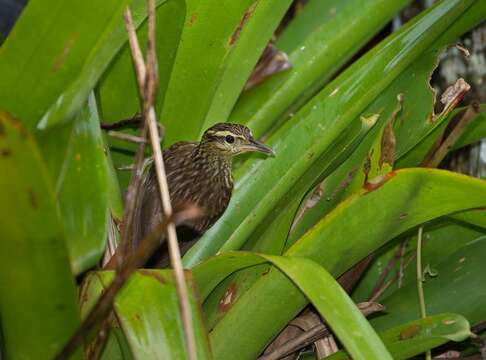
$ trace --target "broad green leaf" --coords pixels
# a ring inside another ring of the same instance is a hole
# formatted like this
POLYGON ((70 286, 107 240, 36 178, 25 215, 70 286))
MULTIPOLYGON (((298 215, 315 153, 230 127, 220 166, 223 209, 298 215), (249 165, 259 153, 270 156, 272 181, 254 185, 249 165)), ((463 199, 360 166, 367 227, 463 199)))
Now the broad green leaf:
POLYGON ((482 104, 481 107, 482 110, 468 127, 463 134, 458 140, 454 147, 456 149, 463 147, 478 141, 486 137, 486 104, 482 104))
MULTIPOLYGON (((321 264, 336 277, 370 253, 401 233, 423 222, 464 209, 484 206, 486 202, 486 182, 473 178, 440 170, 424 169, 408 169, 390 173, 379 181, 374 180, 374 186, 349 197, 310 230, 284 254, 288 256, 307 257, 321 264)), ((224 358, 229 352, 238 354, 238 358, 245 359, 254 358, 262 349, 306 304, 306 300, 283 275, 273 269, 262 277, 226 311, 225 315, 216 325, 210 335, 216 358, 224 358), (225 337, 231 328, 233 340, 229 345, 225 337), (251 340, 244 335, 252 332, 251 340)))
MULTIPOLYGON (((408 151, 400 156, 397 160, 397 166, 400 168, 416 166, 422 162, 435 143, 442 135, 448 124, 457 116, 462 116, 467 107, 463 107, 456 110, 443 119, 439 119, 440 122, 423 139, 408 151)), ((458 149, 480 140, 486 136, 486 125, 485 112, 481 111, 476 117, 469 126, 465 129, 463 134, 453 146, 451 151, 458 149)))
POLYGON ((0 49, 0 71, 2 78, 0 85, 0 110, 5 110, 22 119, 29 129, 34 129, 44 115, 52 106, 59 109, 58 116, 48 120, 44 118, 44 124, 57 122, 75 114, 85 100, 89 92, 118 49, 122 45, 126 38, 122 32, 122 12, 128 0, 104 0, 101 6, 98 0, 87 0, 79 2, 62 2, 51 0, 33 0, 28 3, 16 25, 0 49))
MULTIPOLYGON (((444 344, 450 341, 454 341, 458 342, 467 339, 471 334, 468 321, 462 316, 457 314, 445 313, 413 321, 390 329, 379 334, 395 360, 404 360, 423 353, 428 350, 444 344)), ((326 358, 328 360, 342 360, 351 358, 344 351, 340 351, 326 358)))
POLYGON ((201 296, 201 302, 204 303, 211 292, 215 289, 218 284, 231 274, 237 271, 245 268, 252 267, 267 262, 265 257, 248 252, 238 252, 230 251, 208 259, 194 267, 192 271, 195 281, 201 296))
MULTIPOLYGON (((112 71, 113 65, 109 67, 113 60, 124 44, 127 43, 127 34, 125 25, 122 16, 118 16, 114 20, 114 25, 111 25, 109 30, 101 37, 96 45, 78 77, 61 95, 42 120, 40 126, 45 126, 50 124, 54 124, 72 116, 77 110, 106 70, 112 71)), ((145 19, 147 15, 146 6, 146 1, 142 0, 125 0, 124 3, 127 4, 132 12, 134 27, 138 28, 145 19)), ((137 102, 138 98, 137 93, 133 94, 128 92, 129 87, 121 87, 117 89, 125 89, 124 100, 129 103, 133 95, 133 101, 137 102)), ((154 3, 156 7, 168 0, 158 0, 154 3)), ((160 17, 158 11, 156 17, 160 17)), ((127 44, 123 47, 127 49, 127 44)))
MULTIPOLYGON (((379 250, 375 258, 360 281, 353 293, 353 299, 357 302, 367 301, 370 297, 372 292, 384 270, 399 251, 401 241, 407 240, 406 247, 402 249, 403 253, 403 257, 402 262, 398 261, 390 270, 389 276, 385 277, 385 282, 390 280, 395 277, 402 266, 401 286, 416 282, 416 239, 417 231, 413 230, 406 236, 401 236, 388 246, 379 250)), ((459 249, 465 246, 479 237, 486 235, 486 231, 479 228, 473 227, 468 224, 444 218, 428 223, 424 225, 424 230, 422 250, 422 264, 428 265, 434 269, 446 258, 459 249)), ((398 289, 398 282, 394 281, 386 290, 380 298, 388 296, 398 289)))
MULTIPOLYGON (((2 171, 0 178, 0 286, 0 314, 2 326, 2 335, 5 354, 9 359, 49 359, 54 357, 75 330, 79 324, 75 283, 71 272, 65 238, 49 176, 39 150, 32 137, 21 123, 4 112, 0 112, 0 167, 2 171)), ((78 352, 73 358, 81 358, 78 352)))
POLYGON ((290 236, 288 244, 292 243, 342 200, 344 195, 353 190, 352 182, 357 182, 357 177, 364 176, 362 162, 365 160, 376 132, 380 129, 384 121, 388 121, 396 111, 395 117, 396 155, 398 168, 418 166, 434 141, 451 118, 439 117, 434 122, 430 121, 430 116, 433 109, 434 95, 430 90, 429 79, 437 62, 436 58, 442 49, 455 39, 459 34, 475 24, 481 16, 486 14, 477 1, 461 19, 454 24, 426 51, 424 56, 420 56, 389 85, 365 110, 365 114, 376 113, 380 114, 379 122, 348 160, 324 181, 321 186, 323 190, 321 198, 312 208, 307 210, 290 236), (406 162, 402 161, 403 154, 409 146, 413 146, 412 150, 407 153, 414 153, 417 148, 417 156, 410 157, 406 162), (403 98, 402 104, 398 106, 396 97, 400 94, 403 98))
POLYGON ((99 126, 99 120, 93 95, 77 115, 75 121, 48 129, 38 133, 39 142, 46 160, 51 178, 55 186, 55 194, 59 202, 66 236, 66 243, 69 250, 73 273, 78 274, 90 268, 100 260, 105 248, 110 211, 108 194, 117 190, 117 183, 109 185, 116 188, 108 189, 109 183, 103 140, 99 126))
POLYGON ((451 218, 457 220, 473 225, 474 225, 483 229, 486 229, 486 210, 482 208, 480 209, 475 209, 467 211, 461 212, 456 213, 451 215, 451 218))
POLYGON ((112 154, 104 138, 105 160, 106 172, 107 176, 107 180, 108 184, 107 189, 108 200, 111 214, 116 220, 121 220, 123 216, 123 210, 124 210, 120 187, 115 167, 113 163, 112 154))
MULTIPOLYGON (((107 360, 118 359, 131 360, 133 358, 125 337, 122 332, 118 320, 112 315, 109 320, 111 326, 107 343, 100 359, 107 360)), ((104 289, 104 283, 101 282, 99 276, 94 272, 88 272, 84 278, 79 291, 80 307, 81 319, 84 319, 95 304, 100 294, 104 289)), ((91 337, 85 341, 87 349, 86 354, 89 359, 90 341, 93 341, 96 330, 91 332, 91 337)))
MULTIPOLYGON (((103 76, 98 86, 97 95, 100 111, 104 122, 114 122, 132 117, 135 113, 140 112, 140 103, 137 84, 130 51, 129 45, 125 44, 103 76)), ((185 17, 185 2, 181 0, 157 0, 156 5, 156 37, 155 41, 159 73, 158 80, 157 96, 155 102, 157 109, 160 110, 167 86, 176 54, 185 17)), ((130 6, 133 13, 135 25, 139 26, 137 33, 142 52, 145 53, 147 41, 146 0, 133 0, 130 6)), ((118 146, 118 142, 111 142, 118 146)))
MULTIPOLYGON (((317 92, 350 58, 404 6, 410 1, 406 0, 374 0, 365 2, 358 0, 348 0, 337 6, 325 1, 316 10, 321 10, 323 23, 312 30, 298 45, 293 47, 288 45, 283 41, 282 50, 287 51, 292 67, 289 71, 276 75, 250 90, 243 93, 229 118, 231 122, 245 123, 252 129, 256 136, 260 136, 278 120, 286 116, 291 116, 317 92), (328 18, 321 8, 325 5, 329 9, 335 9, 335 15, 328 18)), ((304 25, 300 22, 286 30, 287 37, 294 32, 299 32, 298 26, 304 25)), ((299 21, 299 14, 294 21, 299 21)), ((314 8, 318 5, 309 4, 314 8)), ((304 12, 304 18, 309 16, 304 12)), ((313 17, 318 18, 315 12, 313 17)))
MULTIPOLYGON (((99 83, 96 90, 100 116, 103 122, 115 122, 133 117, 140 109, 140 100, 129 45, 125 44, 113 60, 111 65, 104 74, 99 83)), ((185 0, 157 0, 156 5, 156 38, 155 42, 158 66, 158 84, 155 102, 158 115, 160 112, 176 54, 185 18, 185 0)), ((136 150, 136 144, 108 137, 107 142, 110 146, 112 158, 115 168, 127 166, 133 163, 133 157, 136 150)), ((147 41, 147 24, 144 20, 146 16, 146 0, 134 0, 131 5, 135 23, 140 24, 137 34, 142 51, 145 52, 147 41)), ((121 188, 126 189, 130 179, 130 171, 117 171, 121 188)), ((132 133, 136 135, 137 131, 133 129, 132 133)))
POLYGON ((289 52, 299 47, 305 40, 310 35, 317 30, 323 25, 331 21, 334 17, 341 16, 341 12, 354 0, 331 0, 327 1, 313 0, 309 0, 299 9, 289 23, 283 30, 276 41, 276 45, 285 52, 289 52))
POLYGON ((193 265, 215 253, 227 242, 231 243, 231 249, 239 249, 252 233, 271 212, 279 202, 303 189, 308 190, 319 179, 321 166, 319 162, 323 154, 334 146, 336 141, 348 129, 358 126, 359 116, 374 99, 404 70, 444 32, 474 1, 446 1, 432 8, 419 18, 392 35, 380 45, 370 51, 324 89, 296 114, 293 121, 288 122, 268 140, 276 154, 275 158, 248 162, 237 171, 242 175, 237 181, 230 205, 222 217, 198 242, 185 256, 186 265, 193 265))
MULTIPOLYGON (((115 309, 116 315, 129 346, 134 359, 186 359, 184 341, 184 336, 175 283, 170 270, 138 270, 131 278, 118 295, 115 302, 115 309)), ((197 301, 197 296, 194 291, 191 276, 186 276, 188 283, 190 300, 193 313, 193 326, 196 337, 198 359, 210 359, 211 357, 205 330, 197 301)), ((110 283, 113 277, 113 272, 96 272, 89 276, 83 289, 83 293, 88 302, 84 307, 84 312, 89 310, 102 289, 110 283)))
MULTIPOLYGON (((446 311, 457 313, 463 315, 473 325, 486 319, 486 273, 484 269, 484 254, 486 250, 486 236, 482 236, 459 249, 451 255, 443 259, 443 261, 435 267, 438 275, 432 278, 428 277, 423 284, 427 314, 435 314, 446 311)), ((387 313, 371 320, 374 327, 380 331, 419 317, 419 311, 416 284, 410 283, 381 301, 387 307, 387 313)))
POLYGON ((394 104, 388 100, 384 103, 381 102, 386 99, 385 96, 389 94, 387 89, 384 94, 380 95, 374 103, 368 107, 365 113, 374 110, 380 111, 377 123, 370 131, 364 139, 343 163, 329 176, 325 178, 323 182, 319 184, 320 194, 313 199, 312 206, 305 205, 311 200, 313 194, 309 193, 299 209, 300 215, 292 229, 287 240, 286 247, 289 247, 326 214, 330 211, 349 194, 359 189, 363 185, 365 176, 365 167, 368 167, 368 156, 370 155, 372 146, 381 139, 381 134, 384 126, 387 122, 394 121, 393 112, 397 108, 396 99, 394 104))
MULTIPOLYGON (((213 276, 219 277, 221 273, 215 273, 215 269, 224 267, 224 270, 233 269, 238 265, 246 266, 248 261, 252 261, 256 264, 260 263, 262 259, 270 262, 274 265, 283 273, 288 276, 316 308, 355 359, 368 359, 375 358, 386 359, 391 358, 383 344, 359 310, 346 293, 331 275, 315 262, 304 258, 266 255, 233 252, 213 258, 209 266, 202 264, 194 270, 197 282, 203 286, 205 294, 209 289, 208 284, 215 283, 208 273, 212 273, 213 276)), ((233 292, 228 292, 220 303, 220 307, 230 307, 238 288, 233 288, 233 292)), ((221 343, 213 344, 213 349, 216 354, 221 343)), ((231 343, 233 337, 227 337, 226 342, 231 343)), ((248 333, 245 337, 252 338, 254 334, 248 333)), ((234 358, 239 358, 236 353, 234 358)))
POLYGON ((396 162, 396 168, 405 168, 409 167, 420 166, 431 148, 435 145, 436 142, 443 133, 447 126, 451 118, 449 118, 439 124, 423 139, 407 152, 398 158, 396 162))
POLYGON ((187 5, 187 17, 181 40, 160 118, 167 131, 166 146, 178 140, 197 140, 201 132, 210 125, 219 122, 225 121, 254 66, 290 4, 291 0, 272 0, 262 1, 244 0, 240 1, 224 0, 208 0, 204 1, 190 0, 187 5))

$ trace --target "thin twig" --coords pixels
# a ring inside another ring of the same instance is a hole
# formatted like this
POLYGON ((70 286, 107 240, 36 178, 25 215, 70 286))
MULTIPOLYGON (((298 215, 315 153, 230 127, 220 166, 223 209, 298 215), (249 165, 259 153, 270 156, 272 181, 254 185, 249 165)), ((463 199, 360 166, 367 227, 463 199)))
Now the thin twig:
MULTIPOLYGON (((295 352, 329 335, 330 331, 325 324, 319 324, 284 344, 270 353, 261 356, 257 360, 277 360, 295 352)), ((379 312, 384 310, 384 306, 378 303, 366 302, 357 305, 364 316, 368 316, 374 313, 379 312)))
MULTIPOLYGON (((147 0, 148 18, 147 68, 145 67, 138 42, 137 36, 129 36, 129 40, 138 80, 140 94, 143 94, 144 104, 143 109, 143 113, 145 121, 148 125, 153 154, 155 169, 160 192, 162 206, 164 214, 164 218, 171 218, 172 210, 167 180, 166 178, 155 112, 153 105, 157 83, 156 72, 155 33, 155 7, 154 0, 147 0)), ((167 228, 168 247, 171 264, 174 271, 175 279, 186 342, 186 351, 190 360, 194 360, 197 358, 196 345, 192 322, 192 316, 179 248, 176 231, 175 224, 169 221, 167 228)), ((127 20, 127 28, 131 28, 129 33, 135 34, 135 32, 129 9, 127 9, 125 18, 127 20)))
MULTIPOLYGON (((125 202, 125 208, 124 217, 122 222, 120 247, 118 268, 121 268, 125 257, 129 250, 133 249, 133 223, 136 204, 142 180, 145 145, 145 142, 140 142, 137 148, 131 179, 128 187, 125 202)), ((134 59, 137 82, 140 89, 144 88, 144 81, 139 79, 145 79, 146 74, 141 51, 137 46, 138 42, 132 17, 128 6, 124 13, 125 26, 127 31, 130 48, 134 59), (137 63, 141 58, 142 67, 137 63)), ((143 120, 140 136, 143 140, 147 138, 147 122, 143 120)))
POLYGON ((112 123, 106 123, 104 122, 100 123, 100 125, 101 129, 106 130, 115 130, 128 128, 135 129, 139 129, 142 123, 142 118, 140 114, 137 114, 131 118, 122 120, 112 123))
POLYGON ((147 142, 145 138, 117 131, 110 130, 107 134, 111 137, 115 138, 119 140, 125 141, 138 144, 141 143, 145 143, 147 142))
POLYGON ((302 348, 307 346, 313 343, 318 340, 323 338, 329 335, 330 333, 329 329, 323 324, 319 324, 284 344, 283 346, 268 354, 266 354, 258 358, 258 360, 274 360, 282 358, 297 351, 302 348))
MULTIPOLYGON (((426 310, 424 294, 423 285, 424 280, 423 276, 422 261, 422 246, 423 230, 423 226, 420 226, 418 230, 417 241, 417 255, 416 262, 417 282, 417 286, 419 301, 420 315, 422 319, 426 317, 426 310)), ((427 349, 426 354, 426 359, 431 360, 431 351, 427 349)))
POLYGON ((96 360, 100 359, 106 344, 109 335, 110 329, 110 321, 108 316, 102 323, 99 330, 96 338, 90 346, 87 351, 87 358, 91 360, 96 360))

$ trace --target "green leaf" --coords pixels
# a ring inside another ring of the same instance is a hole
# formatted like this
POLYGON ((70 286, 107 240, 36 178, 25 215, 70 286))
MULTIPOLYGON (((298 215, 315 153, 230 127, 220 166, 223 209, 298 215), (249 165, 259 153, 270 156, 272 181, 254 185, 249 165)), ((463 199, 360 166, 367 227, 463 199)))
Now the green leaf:
POLYGON ((457 220, 470 224, 477 226, 483 229, 486 229, 486 210, 484 209, 472 209, 474 210, 465 211, 456 213, 451 215, 450 217, 456 220, 457 220))
MULTIPOLYGON (((302 292, 309 299, 336 334, 349 352, 353 355, 353 359, 368 359, 377 358, 384 359, 391 358, 383 344, 359 310, 346 293, 326 270, 313 261, 304 258, 276 256, 244 253, 232 252, 213 259, 209 267, 203 264, 194 270, 198 283, 203 285, 205 294, 208 290, 207 282, 214 283, 207 275, 209 271, 217 276, 222 275, 213 270, 223 267, 233 269, 238 265, 246 266, 247 262, 251 261, 255 264, 261 263, 261 259, 269 261, 293 281, 302 292)), ((228 292, 220 303, 222 307, 230 307, 233 300, 233 295, 238 289, 233 287, 233 292, 228 292)), ((220 343, 213 343, 213 351, 218 355, 220 343)), ((233 341, 233 337, 227 337, 226 340, 229 344, 233 341)), ((252 332, 245 335, 250 339, 254 336, 252 332)), ((236 353, 232 358, 239 358, 236 353)))
POLYGON ((453 150, 469 145, 482 139, 486 137, 486 114, 485 107, 486 109, 486 104, 482 104, 481 107, 482 110, 464 132, 462 136, 458 140, 456 144, 454 145, 453 150))
POLYGON ((309 0, 300 7, 288 24, 279 35, 276 44, 279 48, 287 52, 293 51, 300 46, 305 40, 308 37, 322 26, 330 21, 335 17, 340 17, 345 10, 353 0, 331 0, 327 1, 313 0, 309 0))
MULTIPOLYGON (((445 313, 413 321, 390 329, 380 334, 380 336, 395 360, 407 359, 444 344, 450 341, 454 341, 458 342, 467 339, 471 334, 468 321, 462 316, 457 314, 445 313)), ((351 359, 344 351, 340 351, 326 358, 326 360, 351 359)))
POLYGON ((271 137, 269 141, 276 154, 275 158, 248 162, 237 171, 242 175, 237 181, 230 205, 218 222, 211 228, 185 256, 185 264, 191 266, 217 252, 225 242, 232 242, 232 249, 238 249, 279 203, 302 189, 308 190, 319 178, 322 166, 319 162, 321 156, 334 147, 336 142, 343 133, 359 126, 360 120, 359 115, 385 88, 441 35, 473 2, 461 1, 449 1, 438 4, 418 19, 394 34, 355 63, 330 84, 297 113, 292 122, 288 122, 271 137))
POLYGON ((34 129, 48 110, 55 113, 52 118, 45 117, 42 125, 58 122, 75 115, 76 111, 81 107, 91 89, 126 38, 122 30, 122 12, 128 0, 105 0, 101 6, 98 0, 89 0, 73 3, 50 0, 33 0, 28 3, 16 25, 0 49, 0 71, 3 75, 0 85, 0 109, 8 111, 24 121, 28 129, 34 129))
MULTIPOLYGON (((447 126, 457 115, 461 116, 468 107, 462 107, 450 113, 447 117, 437 120, 438 123, 435 126, 425 137, 407 152, 401 155, 397 160, 397 166, 400 168, 415 166, 421 164, 425 157, 436 142, 442 135, 447 126)), ((486 136, 486 129, 485 112, 481 111, 476 117, 469 126, 465 129, 463 134, 453 146, 451 151, 458 149, 480 140, 486 136)))
MULTIPOLYGON (((115 302, 115 312, 134 359, 186 359, 184 341, 184 335, 180 313, 177 293, 174 280, 170 270, 138 270, 130 279, 118 295, 115 302)), ((189 295, 193 316, 193 327, 196 337, 197 353, 198 359, 211 359, 206 333, 194 289, 191 277, 186 275, 189 289, 189 295)), ((93 273, 87 278, 83 291, 85 302, 82 312, 87 312, 101 292, 113 279, 113 272, 106 271, 93 273)))
POLYGON ((99 124, 99 120, 93 95, 89 100, 73 122, 45 130, 38 134, 40 144, 49 169, 49 173, 55 186, 55 194, 59 201, 73 272, 78 274, 90 268, 100 260, 105 248, 109 215, 109 193, 117 190, 108 188, 108 176, 103 142, 99 124))
MULTIPOLYGON (((125 44, 114 59, 111 65, 103 75, 96 89, 98 104, 102 121, 110 123, 133 117, 140 109, 140 102, 135 74, 129 45, 125 44)), ((155 42, 158 66, 158 85, 155 103, 157 114, 160 114, 167 87, 178 47, 186 13, 185 0, 157 0, 156 5, 156 38, 155 42)), ((112 160, 116 169, 133 163, 133 156, 136 150, 136 144, 108 137, 107 142, 110 145, 112 160)), ((146 5, 146 0, 133 0, 131 7, 134 19, 135 25, 140 25, 137 34, 142 51, 145 52, 147 40, 146 5)), ((130 171, 117 171, 121 188, 126 189, 130 179, 130 171)), ((136 130, 131 131, 136 136, 136 130)))
POLYGON ((290 4, 291 0, 270 0, 264 1, 244 0, 240 1, 224 0, 214 0, 200 1, 188 0, 186 21, 160 119, 167 130, 166 146, 178 140, 196 140, 202 131, 213 123, 225 121, 254 66, 290 4), (185 126, 180 126, 182 120, 185 126))
MULTIPOLYGON (((448 311, 461 314, 473 325, 486 319, 486 273, 484 269, 484 254, 486 250, 486 236, 482 236, 459 249, 451 255, 442 259, 442 263, 437 264, 438 276, 428 279, 423 283, 427 313, 432 314, 448 311)), ((387 314, 370 320, 377 330, 383 330, 414 319, 419 317, 418 302, 416 294, 416 284, 411 282, 381 301, 387 307, 387 314)))
MULTIPOLYGON (((41 126, 52 124, 59 122, 66 118, 70 118, 76 111, 106 70, 111 73, 113 69, 113 65, 109 67, 115 57, 122 47, 127 48, 127 33, 123 18, 120 16, 114 19, 114 23, 99 41, 91 53, 90 57, 78 77, 60 97, 42 120, 41 126)), ((146 1, 142 0, 125 1, 131 9, 134 26, 137 29, 146 18, 147 14, 146 7, 146 1)), ((129 87, 122 87, 116 88, 125 90, 121 103, 138 103, 138 94, 128 92, 129 87)), ((168 0, 157 0, 154 5, 157 7, 168 0)), ((164 61, 161 65, 165 68, 166 63, 164 61)), ((168 28, 159 26, 158 29, 163 28, 164 30, 168 28)), ((127 73, 131 74, 131 66, 127 73)), ((126 52, 122 50, 121 57, 126 52)), ((159 12, 157 12, 158 20, 160 17, 159 12)), ((178 41, 178 32, 175 33, 178 41)), ((120 92, 115 92, 116 96, 120 92)))
MULTIPOLYGON (((486 182, 465 176, 440 170, 422 169, 407 169, 391 173, 379 182, 374 181, 374 186, 349 197, 310 230, 284 254, 288 256, 307 257, 321 264, 335 276, 339 275, 370 253, 404 231, 431 219, 463 209, 479 207, 486 204, 486 182)), ((231 307, 213 329, 210 336, 216 358, 222 358, 230 351, 237 354, 239 359, 253 358, 260 352, 266 343, 278 333, 306 304, 305 299, 284 276, 272 270, 263 276, 246 292, 231 307), (234 337, 231 345, 227 344, 225 338, 230 328, 234 337), (244 335, 249 333, 253 334, 251 340, 244 335)))
MULTIPOLYGON (((297 15, 295 19, 296 24, 289 27, 283 35, 287 39, 292 36, 298 37, 300 41, 298 46, 290 46, 284 38, 281 46, 282 50, 287 51, 292 67, 289 71, 273 76, 254 88, 243 93, 231 114, 230 121, 247 124, 252 130, 256 136, 260 136, 279 120, 287 116, 291 116, 331 79, 334 74, 364 45, 404 6, 410 1, 406 0, 375 0, 363 2, 359 0, 348 0, 339 5, 334 5, 326 1, 319 5, 308 4, 304 8, 304 20, 309 17, 305 10, 307 6, 311 6, 310 11, 317 11, 325 16, 320 17, 313 13, 314 18, 321 19, 322 23, 307 34, 305 38, 301 38, 299 26, 309 26, 313 23, 304 25, 300 18, 301 14, 297 15), (333 8, 335 13, 331 18, 325 15, 333 8), (324 5, 329 10, 321 9, 324 5)), ((305 27, 302 31, 308 31, 305 27)), ((278 41, 277 46, 282 42, 278 41)))
MULTIPOLYGON (((76 290, 70 267, 67 249, 54 194, 45 165, 36 144, 23 125, 6 113, 0 111, 0 166, 4 175, 0 176, 0 246, 0 313, 2 324, 2 336, 6 354, 9 359, 52 359, 79 325, 76 290)), ((81 358, 79 352, 73 357, 81 358)))
POLYGON ((394 125, 396 141, 395 157, 396 161, 395 168, 418 166, 421 162, 430 148, 452 117, 439 117, 431 122, 431 114, 433 110, 434 95, 430 88, 429 81, 441 50, 457 37, 459 33, 474 25, 481 16, 485 16, 484 8, 477 8, 481 5, 477 2, 461 18, 444 32, 439 39, 411 64, 363 111, 367 114, 374 113, 380 114, 380 119, 378 123, 368 136, 353 153, 346 162, 322 183, 323 195, 313 208, 307 210, 290 236, 290 245, 342 200, 346 193, 353 191, 353 183, 364 177, 364 170, 362 164, 365 160, 377 131, 381 128, 383 122, 395 117, 394 125), (397 114, 393 116, 397 109, 397 97, 401 93, 403 101, 397 114))
MULTIPOLYGON (((137 83, 133 66, 129 45, 125 44, 103 76, 97 88, 97 96, 103 121, 108 122, 114 122, 132 117, 135 113, 140 112, 140 103, 137 83)), ((156 108, 160 111, 179 43, 185 17, 185 2, 181 0, 157 0, 156 5, 156 25, 155 42, 159 72, 157 94, 155 102, 156 108)), ((135 26, 139 27, 137 31, 137 35, 143 54, 146 50, 147 38, 146 5, 146 0, 132 0, 130 7, 133 14, 135 26)), ((123 26, 123 35, 126 40, 126 32, 123 26)), ((112 142, 117 146, 121 145, 117 142, 112 142)))
MULTIPOLYGON (((416 239, 417 231, 414 229, 404 236, 400 236, 387 246, 379 250, 366 272, 353 292, 353 299, 357 302, 367 301, 370 297, 373 290, 384 270, 388 267, 388 263, 396 256, 400 250, 401 242, 407 240, 406 246, 401 250, 403 255, 402 261, 397 261, 395 265, 389 269, 389 275, 383 280, 386 282, 391 280, 401 271, 401 286, 411 283, 416 284, 416 248, 417 244, 416 239)), ((486 234, 486 231, 461 222, 451 220, 448 216, 428 223, 424 225, 422 252, 422 264, 430 264, 435 270, 441 262, 459 249, 465 246, 476 239, 486 234)), ((398 289, 398 282, 396 281, 387 287, 380 299, 388 296, 398 289)))

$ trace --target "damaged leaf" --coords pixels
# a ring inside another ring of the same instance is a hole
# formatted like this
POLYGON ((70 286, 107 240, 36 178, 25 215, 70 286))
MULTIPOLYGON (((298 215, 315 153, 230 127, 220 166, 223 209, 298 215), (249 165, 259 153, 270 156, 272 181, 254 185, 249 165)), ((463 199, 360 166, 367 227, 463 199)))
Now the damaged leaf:
POLYGON ((247 90, 257 85, 266 79, 274 74, 284 71, 291 68, 291 64, 286 53, 280 50, 271 42, 269 42, 266 47, 264 51, 252 73, 246 83, 244 89, 247 90))

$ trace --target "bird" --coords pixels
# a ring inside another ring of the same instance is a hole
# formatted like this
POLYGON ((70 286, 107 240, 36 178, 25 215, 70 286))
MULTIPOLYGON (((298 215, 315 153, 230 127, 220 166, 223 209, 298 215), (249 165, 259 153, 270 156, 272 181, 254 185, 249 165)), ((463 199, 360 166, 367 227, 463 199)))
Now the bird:
MULTIPOLYGON (((250 129, 244 125, 233 123, 217 123, 206 130, 199 142, 179 141, 163 151, 163 156, 171 203, 176 210, 190 204, 199 208, 202 215, 195 220, 185 224, 196 237, 201 235, 219 219, 226 209, 230 201, 233 188, 232 165, 232 159, 239 154, 250 152, 258 152, 270 156, 274 155, 273 150, 261 142, 255 140, 250 129)), ((149 162, 145 168, 139 195, 135 206, 133 226, 133 246, 138 246, 143 238, 156 228, 163 220, 163 212, 153 160, 149 162)), ((181 251, 185 252, 194 241, 186 242, 186 246, 181 246, 181 251)))

